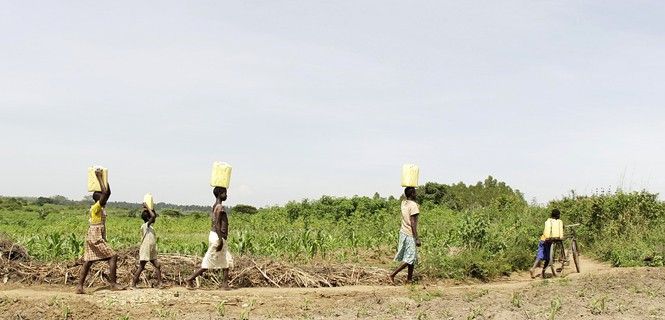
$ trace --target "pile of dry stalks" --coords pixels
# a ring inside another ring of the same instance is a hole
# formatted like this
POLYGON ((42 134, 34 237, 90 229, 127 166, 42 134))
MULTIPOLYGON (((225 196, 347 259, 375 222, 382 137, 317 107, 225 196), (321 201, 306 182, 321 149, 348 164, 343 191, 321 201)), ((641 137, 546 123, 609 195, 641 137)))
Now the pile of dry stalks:
MULTIPOLYGON (((386 283, 387 270, 378 268, 339 264, 316 264, 300 267, 266 259, 247 256, 235 257, 235 266, 229 273, 231 287, 330 287, 361 284, 369 285, 386 283)), ((33 261, 24 248, 10 241, 0 239, 0 281, 7 282, 34 284, 61 284, 72 285, 77 282, 81 264, 80 260, 69 263, 44 263, 33 261)), ((184 281, 200 264, 200 257, 182 255, 160 254, 158 259, 162 266, 163 285, 184 285, 184 281)), ((126 285, 130 283, 133 273, 137 267, 138 249, 119 252, 117 276, 119 283, 126 285)), ((94 263, 87 281, 87 287, 104 285, 108 270, 105 262, 94 263)), ((198 287, 215 288, 219 286, 222 272, 208 272, 197 280, 198 287)), ((151 286, 153 274, 149 263, 141 279, 143 286, 151 286)))

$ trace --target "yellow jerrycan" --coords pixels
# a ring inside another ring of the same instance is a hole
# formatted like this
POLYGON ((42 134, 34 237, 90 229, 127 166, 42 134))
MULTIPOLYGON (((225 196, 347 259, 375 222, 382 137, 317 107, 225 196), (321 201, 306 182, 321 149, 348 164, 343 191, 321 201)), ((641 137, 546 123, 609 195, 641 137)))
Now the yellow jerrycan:
POLYGON ((562 220, 558 219, 554 219, 550 218, 545 222, 545 226, 543 234, 545 239, 563 239, 564 235, 563 228, 563 224, 562 220))
POLYGON ((100 166, 92 166, 88 168, 88 176, 87 183, 89 192, 102 191, 101 187, 95 173, 97 169, 102 169, 102 180, 105 185, 108 186, 108 169, 100 166))
POLYGON ((224 162, 217 161, 213 163, 210 184, 213 187, 221 187, 228 188, 230 184, 231 175, 232 171, 232 166, 224 162))
POLYGON ((153 210, 154 208, 154 202, 153 197, 151 193, 146 193, 144 197, 143 202, 144 203, 147 205, 148 209, 153 210))
POLYGON ((419 167, 414 164, 404 164, 402 168, 402 172, 401 187, 417 187, 419 178, 419 167))

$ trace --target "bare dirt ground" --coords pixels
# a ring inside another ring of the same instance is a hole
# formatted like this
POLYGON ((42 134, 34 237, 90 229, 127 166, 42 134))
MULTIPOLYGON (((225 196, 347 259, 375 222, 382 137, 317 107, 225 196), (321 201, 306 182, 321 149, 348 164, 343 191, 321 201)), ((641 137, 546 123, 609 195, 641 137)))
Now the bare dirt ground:
POLYGON ((492 283, 461 283, 447 282, 392 286, 351 286, 331 288, 242 288, 229 291, 207 290, 188 290, 178 287, 159 290, 150 288, 114 292, 101 288, 90 288, 86 295, 75 295, 73 286, 38 285, 24 287, 11 283, 0 285, 0 319, 313 319, 511 319, 665 319, 665 268, 613 268, 589 259, 582 259, 582 274, 571 273, 571 266, 566 269, 562 278, 532 279, 525 272, 492 283))

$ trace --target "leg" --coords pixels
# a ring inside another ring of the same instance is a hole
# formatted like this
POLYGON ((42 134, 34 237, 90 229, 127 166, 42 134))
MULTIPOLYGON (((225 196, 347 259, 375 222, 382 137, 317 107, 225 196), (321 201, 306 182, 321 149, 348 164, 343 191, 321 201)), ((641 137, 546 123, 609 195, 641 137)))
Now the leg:
POLYGON ((151 263, 154 267, 156 271, 157 285, 159 287, 161 287, 162 283, 161 270, 161 264, 156 260, 151 260, 151 263))
POLYGON ((530 270, 530 274, 531 278, 535 278, 536 277, 535 273, 535 269, 537 269, 540 264, 541 260, 538 258, 536 258, 532 267, 530 270))
POLYGON ((544 261, 543 266, 541 273, 542 278, 544 279, 545 277, 545 272, 550 263, 550 262, 549 258, 547 258, 542 261, 544 261))
POLYGON ((394 285, 394 277, 405 268, 409 265, 407 263, 403 263, 399 266, 398 266, 390 276, 390 280, 394 285))
POLYGON ((82 294, 84 293, 84 289, 83 289, 85 281, 86 278, 89 272, 91 266, 93 262, 89 261, 85 261, 82 267, 81 268, 79 275, 79 282, 76 291, 77 294, 82 294))
POLYGON ((415 266, 412 264, 408 264, 407 282, 412 283, 413 281, 413 274, 415 266))
POLYGON ((111 284, 111 289, 117 289, 117 261, 117 255, 113 255, 109 260, 109 267, 110 271, 109 280, 111 284))
POLYGON ((146 263, 146 261, 140 261, 139 266, 135 274, 134 275, 131 285, 132 288, 136 288, 141 274, 145 267, 146 263))
POLYGON ((203 274, 208 269, 200 268, 192 274, 189 278, 185 280, 188 288, 194 288, 193 280, 197 277, 203 274))
POLYGON ((545 271, 550 264, 551 263, 550 258, 550 252, 552 248, 552 243, 550 242, 545 242, 543 248, 543 268, 541 274, 544 279, 545 277, 545 271))
POLYGON ((561 249, 560 247, 561 252, 561 256, 563 259, 562 267, 563 269, 563 265, 567 263, 568 261, 568 255, 567 257, 565 247, 563 242, 562 240, 561 245, 561 249))
POLYGON ((230 288, 228 283, 229 281, 229 269, 227 268, 225 268, 221 271, 223 271, 223 275, 222 288, 224 290, 229 290, 230 288))
POLYGON ((542 260, 537 258, 535 260, 532 268, 534 269, 538 267, 540 264, 542 260))

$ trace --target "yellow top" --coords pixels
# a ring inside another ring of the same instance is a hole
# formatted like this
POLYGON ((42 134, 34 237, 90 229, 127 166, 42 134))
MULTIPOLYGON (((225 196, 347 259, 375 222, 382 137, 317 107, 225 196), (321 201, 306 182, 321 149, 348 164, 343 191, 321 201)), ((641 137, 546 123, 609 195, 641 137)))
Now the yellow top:
POLYGON ((91 224, 101 224, 103 221, 103 209, 100 203, 98 202, 94 202, 96 203, 92 205, 90 209, 90 220, 89 220, 91 224))
POLYGON ((564 239, 563 222, 559 219, 555 219, 549 218, 545 223, 543 233, 540 239, 543 241, 550 239, 564 239))

